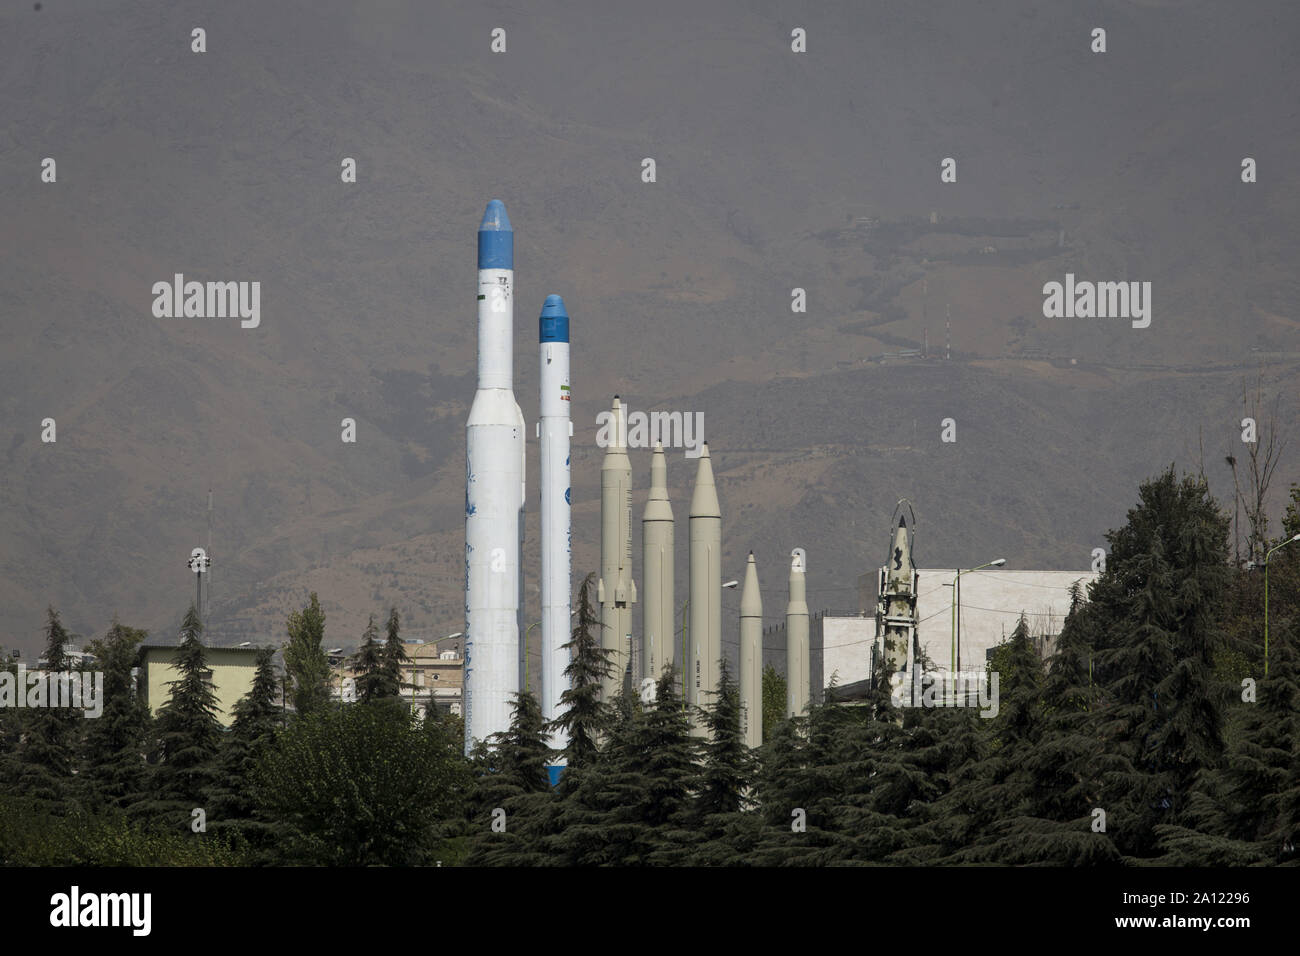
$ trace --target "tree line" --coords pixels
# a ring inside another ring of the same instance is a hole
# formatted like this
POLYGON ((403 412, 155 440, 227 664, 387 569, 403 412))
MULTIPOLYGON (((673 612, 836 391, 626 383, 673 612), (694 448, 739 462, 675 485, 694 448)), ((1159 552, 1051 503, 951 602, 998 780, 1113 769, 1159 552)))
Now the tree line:
MULTIPOLYGON (((649 702, 626 689, 612 702, 600 697, 608 667, 588 576, 579 589, 561 717, 548 727, 532 694, 517 694, 511 727, 463 756, 460 718, 432 712, 416 718, 401 697, 403 657, 395 609, 382 642, 372 616, 356 656, 357 701, 344 704, 330 694, 323 614, 316 596, 288 618, 283 680, 268 649, 258 653, 254 684, 223 731, 205 670, 200 623, 192 608, 185 618, 171 697, 152 719, 130 683, 143 633, 118 623, 90 647, 105 675, 105 705, 99 720, 48 708, 0 713, 0 863, 335 865, 826 865, 831 864, 1300 865, 1300 545, 1276 551, 1269 565, 1269 641, 1264 658, 1262 571, 1233 560, 1229 518, 1209 493, 1203 476, 1177 476, 1172 468, 1142 484, 1122 527, 1108 533, 1106 568, 1085 591, 1077 587, 1051 656, 1040 658, 1023 617, 988 665, 1000 676, 997 716, 959 707, 897 707, 884 683, 852 702, 830 698, 796 719, 774 721, 763 745, 752 751, 742 742, 738 690, 724 666, 718 694, 701 710, 683 704, 672 669, 664 671, 649 702), (562 755, 547 748, 555 729, 568 741, 562 755), (546 769, 559 761, 566 767, 555 786, 546 769)), ((60 669, 67 636, 52 609, 46 629, 48 667, 60 669)), ((1293 488, 1282 535, 1270 547, 1300 533, 1300 488, 1293 488)))

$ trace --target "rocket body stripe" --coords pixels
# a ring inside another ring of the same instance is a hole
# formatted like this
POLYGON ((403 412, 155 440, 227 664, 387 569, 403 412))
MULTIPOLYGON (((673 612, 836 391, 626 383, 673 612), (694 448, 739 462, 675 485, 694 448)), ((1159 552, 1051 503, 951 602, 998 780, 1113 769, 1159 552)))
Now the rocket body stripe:
MULTIPOLYGON (((549 722, 561 715, 561 695, 570 687, 565 673, 571 654, 564 646, 570 641, 571 577, 570 435, 570 411, 568 318, 560 296, 548 296, 539 321, 540 397, 540 512, 542 548, 541 557, 541 703, 543 718, 549 722)), ((568 743, 561 731, 553 731, 548 745, 561 751, 568 743)))
POLYGON ((465 745, 467 753, 476 742, 509 728, 513 696, 520 688, 519 674, 522 516, 524 504, 524 422, 512 390, 513 284, 512 232, 503 205, 494 200, 487 208, 479 236, 478 305, 478 383, 467 424, 465 665, 465 745))

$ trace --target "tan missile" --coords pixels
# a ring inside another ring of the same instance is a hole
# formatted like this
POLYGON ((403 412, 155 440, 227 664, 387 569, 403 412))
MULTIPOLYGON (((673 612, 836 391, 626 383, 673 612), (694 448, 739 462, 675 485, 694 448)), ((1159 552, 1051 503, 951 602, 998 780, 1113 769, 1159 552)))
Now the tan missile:
POLYGON ((806 714, 810 701, 809 615, 806 600, 806 554, 802 548, 792 549, 789 582, 789 598, 786 615, 787 656, 788 717, 796 717, 806 714))
POLYGON ((673 663, 675 630, 674 557, 674 517, 667 490, 666 457, 660 443, 656 442, 651 465, 651 480, 648 499, 643 517, 643 580, 644 588, 641 678, 657 681, 665 668, 673 663))
POLYGON ((740 678, 739 682, 742 732, 745 744, 752 748, 760 746, 762 741, 762 601, 753 551, 749 555, 741 592, 740 611, 740 678))
POLYGON ((614 396, 609 421, 608 438, 601 470, 601 576, 598 580, 598 601, 601 606, 601 642, 611 669, 602 684, 603 700, 612 701, 622 686, 627 666, 632 627, 631 605, 637 601, 635 586, 632 579, 631 542, 632 534, 631 467, 627 452, 625 411, 618 396, 614 396))
POLYGON ((690 669, 688 683, 689 703, 706 708, 713 703, 718 686, 721 651, 721 515, 707 441, 702 447, 689 513, 689 651, 686 663, 690 669))

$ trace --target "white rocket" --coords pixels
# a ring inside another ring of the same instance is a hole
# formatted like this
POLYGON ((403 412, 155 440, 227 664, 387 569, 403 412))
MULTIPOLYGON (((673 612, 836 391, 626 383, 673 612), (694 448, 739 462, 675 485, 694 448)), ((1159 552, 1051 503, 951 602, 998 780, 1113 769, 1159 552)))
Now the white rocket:
POLYGON ((601 575, 598 581, 598 601, 601 605, 601 641, 611 668, 602 684, 603 700, 612 702, 623 685, 632 630, 632 605, 637 602, 637 592, 632 577, 632 537, 631 468, 627 450, 627 432, 625 411, 617 394, 613 399, 611 415, 611 437, 601 466, 601 484, 602 494, 601 575))
MULTIPOLYGON (((569 317, 560 295, 547 296, 539 318, 540 386, 540 420, 536 431, 540 440, 541 496, 541 668, 541 708, 544 719, 551 722, 561 714, 561 695, 570 687, 565 672, 571 655, 564 646, 569 642, 571 561, 570 478, 571 399, 569 377, 569 317)), ((568 744, 562 732, 554 732, 549 742, 552 749, 561 750, 568 744)))
MULTIPOLYGON (((722 615, 721 606, 721 514, 707 441, 702 446, 688 518, 689 556, 689 650, 683 663, 692 669, 688 683, 688 701, 697 707, 706 708, 715 703, 720 674, 722 615)), ((695 733, 701 735, 706 731, 701 721, 692 725, 695 733)))
POLYGON ((467 425, 465 671, 465 745, 467 753, 474 743, 509 728, 514 695, 520 689, 520 655, 521 565, 523 528, 525 436, 524 419, 513 393, 513 232, 504 204, 494 199, 487 206, 478 234, 478 384, 467 425))
POLYGON ((752 749, 762 745, 762 603, 754 556, 752 550, 748 557, 740 603, 740 664, 739 687, 741 707, 741 726, 745 744, 752 749))
POLYGON ((791 563, 789 579, 789 596, 786 615, 787 659, 787 716, 792 718, 806 715, 810 702, 809 612, 806 602, 806 552, 801 548, 794 548, 791 553, 791 563))

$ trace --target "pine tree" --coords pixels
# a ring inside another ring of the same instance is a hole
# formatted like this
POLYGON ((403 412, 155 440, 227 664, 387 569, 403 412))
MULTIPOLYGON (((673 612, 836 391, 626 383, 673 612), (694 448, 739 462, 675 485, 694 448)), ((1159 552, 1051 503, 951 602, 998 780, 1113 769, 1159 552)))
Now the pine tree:
POLYGON ((149 726, 149 708, 134 686, 133 671, 139 658, 139 646, 147 636, 147 632, 122 625, 115 619, 104 638, 91 642, 88 649, 92 653, 104 675, 102 713, 99 719, 89 721, 81 754, 81 780, 86 801, 96 808, 111 807, 123 809, 140 796, 145 780, 144 745, 149 726))
POLYGON ((547 862, 541 843, 546 831, 553 799, 546 767, 553 755, 548 745, 548 734, 539 703, 530 693, 515 694, 511 728, 506 732, 495 734, 476 753, 474 761, 477 787, 471 821, 471 849, 467 865, 519 866, 540 865, 547 862), (504 811, 505 830, 493 829, 494 815, 504 811))
POLYGON ((601 684, 613 666, 598 637, 593 637, 592 629, 601 626, 591 603, 590 594, 596 576, 593 571, 587 575, 578 591, 578 619, 570 641, 564 647, 570 651, 570 663, 564 671, 570 685, 561 695, 562 714, 554 720, 554 729, 562 732, 568 741, 565 753, 566 772, 561 779, 561 787, 568 785, 595 759, 602 735, 611 723, 610 706, 601 699, 601 684))
MULTIPOLYGON (((17 778, 13 789, 20 793, 62 807, 70 794, 73 768, 81 725, 84 721, 81 713, 68 708, 44 706, 28 710, 21 721, 22 737, 17 750, 17 778)), ((60 620, 58 612, 51 607, 47 608, 45 676, 68 672, 69 663, 66 650, 69 637, 60 620)), ((18 693, 28 693, 27 688, 17 688, 18 693)))
POLYGON ((133 813, 149 815, 164 825, 188 830, 193 808, 206 808, 207 795, 216 778, 216 759, 223 731, 217 717, 217 701, 208 673, 201 637, 202 625, 192 603, 182 623, 180 644, 175 661, 178 679, 168 683, 171 689, 169 699, 159 708, 155 724, 157 762, 153 765, 147 802, 132 807, 133 813))
POLYGON ((744 742, 740 721, 740 705, 738 688, 730 677, 725 659, 720 666, 719 684, 713 700, 706 709, 705 724, 707 731, 703 763, 703 786, 696 803, 696 813, 703 822, 713 816, 740 812, 745 803, 745 795, 752 786, 755 769, 754 760, 744 742))
POLYGON ((325 617, 316 593, 311 592, 308 604, 302 610, 291 613, 287 620, 288 641, 284 648, 284 660, 287 673, 292 679, 291 699, 296 712, 300 717, 329 708, 330 701, 330 676, 328 659, 323 648, 325 617))
POLYGON ((257 810, 251 793, 256 766, 273 742, 282 725, 282 715, 279 698, 279 681, 274 666, 274 648, 265 647, 258 649, 252 688, 234 705, 234 721, 221 746, 218 774, 209 792, 208 807, 208 831, 216 835, 229 836, 236 846, 250 848, 254 862, 267 861, 266 849, 274 840, 277 828, 257 810))
POLYGON ((414 687, 403 680, 403 667, 410 664, 411 659, 405 652, 400 636, 400 622, 397 608, 392 607, 386 625, 386 639, 382 653, 383 697, 400 698, 402 688, 414 687))
POLYGON ((367 704, 377 699, 392 696, 396 692, 392 688, 384 669, 383 646, 377 641, 377 625, 372 614, 362 637, 362 642, 353 662, 357 699, 359 703, 367 704))
POLYGON ((1108 816, 1108 828, 1120 849, 1130 857, 1143 858, 1155 852, 1155 827, 1189 824, 1190 799, 1201 770, 1215 768, 1223 753, 1223 710, 1227 689, 1214 678, 1215 656, 1225 642, 1219 616, 1228 591, 1228 519, 1209 495, 1204 478, 1176 478, 1172 467, 1139 488, 1139 504, 1129 511, 1127 525, 1106 535, 1111 548, 1105 571, 1092 586, 1090 603, 1098 616, 1098 640, 1093 677, 1102 688, 1094 726, 1105 742, 1096 770, 1104 782, 1100 801, 1108 816))

